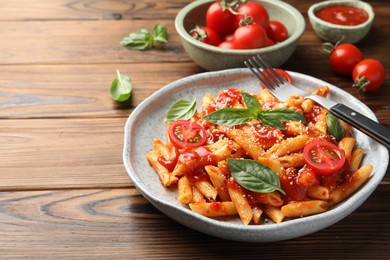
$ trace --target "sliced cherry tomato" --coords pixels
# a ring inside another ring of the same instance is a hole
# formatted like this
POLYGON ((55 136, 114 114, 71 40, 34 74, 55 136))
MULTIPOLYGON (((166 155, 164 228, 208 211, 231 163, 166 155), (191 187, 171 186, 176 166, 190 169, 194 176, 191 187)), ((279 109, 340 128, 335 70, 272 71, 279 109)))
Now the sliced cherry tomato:
POLYGON ((252 49, 266 47, 267 45, 267 36, 265 31, 263 28, 256 24, 250 24, 242 26, 241 26, 235 30, 233 37, 233 43, 236 49, 252 49))
POLYGON ((321 175, 329 175, 335 173, 342 168, 346 161, 345 155, 344 151, 340 149, 334 144, 330 142, 319 139, 314 139, 305 146, 303 151, 304 159, 307 165, 314 170, 316 174, 321 175))
POLYGON ((267 32, 267 36, 275 42, 281 42, 287 39, 288 37, 288 31, 284 24, 279 21, 275 20, 271 20, 269 23, 269 25, 266 31, 267 32))
POLYGON ((269 15, 267 11, 260 3, 256 2, 247 2, 240 6, 237 10, 238 16, 237 14, 235 20, 236 18, 235 25, 237 29, 240 25, 241 21, 248 18, 249 17, 252 21, 254 23, 258 25, 264 29, 265 30, 268 28, 269 24, 269 15))
POLYGON ((234 31, 235 27, 234 28, 235 19, 236 19, 234 14, 228 9, 223 9, 220 2, 219 1, 212 4, 211 4, 207 10, 206 15, 206 22, 207 26, 211 28, 215 31, 220 35, 224 35, 230 32, 234 31))
POLYGON ((353 71, 355 66, 363 59, 363 55, 361 51, 354 45, 348 43, 344 43, 337 46, 331 50, 331 54, 329 60, 331 66, 334 71, 340 74, 345 75, 351 75, 353 71))
POLYGON ((374 59, 364 59, 356 65, 353 71, 352 76, 354 82, 353 86, 363 91, 373 91, 379 88, 385 80, 386 74, 385 70, 382 64, 378 61, 374 59))
POLYGON ((197 26, 197 27, 192 30, 191 30, 190 34, 191 32, 192 37, 200 41, 210 45, 217 46, 221 43, 221 39, 218 33, 211 28, 206 26, 200 27, 197 26))
POLYGON ((185 120, 177 120, 170 125, 168 132, 169 138, 171 142, 175 147, 180 149, 195 148, 201 146, 206 143, 207 137, 207 133, 205 129, 200 125, 196 123, 185 120))

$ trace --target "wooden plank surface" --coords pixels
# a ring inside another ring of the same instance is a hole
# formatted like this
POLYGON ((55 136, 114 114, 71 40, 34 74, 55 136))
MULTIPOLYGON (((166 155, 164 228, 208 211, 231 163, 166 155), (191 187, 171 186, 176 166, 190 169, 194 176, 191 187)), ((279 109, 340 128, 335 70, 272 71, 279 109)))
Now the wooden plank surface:
POLYGON ((162 215, 141 196, 135 188, 127 189, 33 191, 6 193, 0 193, 0 234, 1 238, 0 249, 3 255, 19 258, 30 256, 52 259, 54 254, 60 258, 81 258, 128 259, 256 259, 260 254, 263 259, 311 259, 324 257, 338 259, 350 259, 355 256, 361 259, 386 259, 388 250, 390 229, 388 222, 390 215, 386 204, 390 197, 390 185, 381 187, 353 214, 336 224, 312 235, 291 240, 264 244, 227 241, 201 234, 182 226, 162 215), (362 233, 365 239, 359 239, 362 233))
MULTIPOLYGON (((272 258, 281 259, 346 258, 387 259, 390 253, 390 213, 389 209, 390 171, 368 200, 355 212, 335 225, 314 234, 292 240, 263 244, 240 243, 209 237, 182 226, 166 217, 149 204, 135 188, 124 169, 122 158, 124 124, 134 108, 158 89, 178 79, 205 71, 191 61, 181 46, 179 37, 174 28, 175 14, 191 0, 156 1, 152 0, 0 0, 0 248, 1 258, 10 259, 218 259, 243 259, 272 258), (146 51, 128 50, 119 45, 120 39, 131 32, 143 28, 150 30, 157 22, 167 26, 170 37, 168 45, 146 51), (112 101, 108 91, 117 69, 132 78, 133 94, 131 101, 121 104, 112 101)), ((317 77, 337 86, 355 96, 372 109, 381 123, 390 128, 390 76, 388 72, 383 88, 373 93, 363 93, 351 88, 352 79, 335 74, 320 51, 322 42, 314 33, 307 19, 307 8, 316 1, 285 0, 302 12, 307 22, 305 31, 294 54, 282 68, 317 77)), ((381 60, 388 71, 390 60, 388 49, 390 42, 390 2, 386 0, 370 1, 376 13, 375 22, 368 36, 357 44, 365 56, 381 60)))

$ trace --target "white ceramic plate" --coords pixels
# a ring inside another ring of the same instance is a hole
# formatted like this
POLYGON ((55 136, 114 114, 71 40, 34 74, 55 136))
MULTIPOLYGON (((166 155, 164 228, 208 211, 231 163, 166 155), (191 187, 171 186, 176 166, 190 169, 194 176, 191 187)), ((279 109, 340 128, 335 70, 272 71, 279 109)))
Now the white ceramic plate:
MULTIPOLYGON (((146 153, 153 149, 152 141, 155 137, 165 141, 165 125, 163 119, 168 108, 179 99, 192 100, 196 98, 199 106, 202 97, 207 93, 215 95, 221 90, 229 88, 240 88, 249 92, 258 93, 260 89, 258 80, 246 69, 232 69, 223 71, 209 72, 184 78, 165 86, 145 100, 132 112, 125 126, 125 139, 123 155, 124 164, 130 177, 137 188, 157 209, 176 221, 192 229, 214 236, 230 240, 254 242, 266 242, 290 239, 316 232, 335 223, 348 215, 361 205, 375 189, 385 175, 389 158, 388 152, 386 148, 358 131, 354 133, 359 145, 366 149, 366 155, 362 164, 370 164, 374 165, 373 175, 363 187, 347 200, 327 212, 317 215, 289 220, 278 224, 272 223, 257 225, 243 225, 238 217, 222 219, 213 219, 205 217, 193 212, 186 206, 181 204, 176 198, 177 193, 162 186, 156 173, 146 160, 146 153)), ((374 113, 366 106, 351 95, 325 82, 309 76, 293 72, 289 72, 298 87, 309 90, 326 85, 330 87, 329 99, 343 103, 367 116, 376 120, 374 113)))

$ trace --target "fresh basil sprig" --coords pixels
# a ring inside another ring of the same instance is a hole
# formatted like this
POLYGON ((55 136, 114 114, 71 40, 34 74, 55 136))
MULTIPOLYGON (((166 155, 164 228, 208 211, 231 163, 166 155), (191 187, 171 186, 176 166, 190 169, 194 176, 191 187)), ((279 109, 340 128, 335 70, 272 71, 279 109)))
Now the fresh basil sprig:
POLYGON ((294 110, 284 108, 269 110, 262 110, 259 102, 256 98, 249 94, 243 92, 241 95, 243 96, 245 104, 247 108, 223 108, 218 110, 203 117, 203 119, 212 123, 224 126, 233 126, 243 124, 249 122, 254 119, 261 121, 264 125, 284 130, 285 129, 281 121, 298 121, 306 123, 304 116, 300 113, 294 110))
POLYGON ((158 43, 163 44, 168 41, 168 35, 166 27, 160 24, 156 24, 153 29, 152 33, 145 29, 141 29, 135 32, 130 33, 129 35, 124 37, 120 42, 121 45, 127 48, 132 49, 143 50, 154 47, 158 43))
POLYGON ((131 97, 132 91, 132 85, 131 81, 129 77, 125 75, 122 75, 118 69, 117 72, 117 78, 113 80, 110 89, 110 93, 112 98, 116 101, 123 102, 127 100, 131 97))
POLYGON ((238 159, 228 158, 227 162, 230 172, 233 177, 240 185, 249 190, 256 192, 267 193, 275 191, 280 191, 283 195, 285 192, 281 187, 279 178, 277 174, 272 170, 268 167, 254 160, 246 159, 238 159))
POLYGON ((167 122, 172 122, 176 121, 180 119, 188 120, 192 118, 196 111, 196 100, 192 101, 192 102, 185 100, 180 100, 176 102, 168 109, 164 121, 167 122))
POLYGON ((338 118, 333 115, 329 113, 326 113, 326 118, 327 126, 329 134, 333 135, 336 139, 338 141, 340 141, 344 136, 344 129, 341 124, 338 118))

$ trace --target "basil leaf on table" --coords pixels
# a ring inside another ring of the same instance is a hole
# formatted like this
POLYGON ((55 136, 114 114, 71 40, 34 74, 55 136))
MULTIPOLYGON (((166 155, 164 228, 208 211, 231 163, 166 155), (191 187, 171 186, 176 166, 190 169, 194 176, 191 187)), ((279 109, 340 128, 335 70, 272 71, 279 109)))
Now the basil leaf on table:
POLYGON ((333 135, 336 139, 338 141, 340 141, 344 136, 344 129, 341 124, 338 118, 333 115, 329 113, 326 113, 326 118, 327 126, 329 134, 333 135))
POLYGON ((257 161, 248 159, 238 159, 228 158, 227 162, 230 172, 233 177, 240 185, 249 190, 256 192, 267 193, 275 191, 278 191, 285 195, 285 191, 281 187, 279 178, 277 174, 268 167, 264 165, 257 161))
POLYGON ((160 43, 163 44, 167 42, 168 40, 168 35, 166 27, 160 24, 156 24, 153 29, 152 33, 145 29, 141 29, 135 32, 130 33, 128 36, 123 37, 123 38, 120 42, 121 45, 127 48, 132 49, 143 50, 154 47, 156 43, 160 43))
POLYGON ((168 33, 166 27, 160 24, 156 24, 153 29, 152 35, 154 40, 154 42, 162 43, 166 43, 168 40, 168 33))
POLYGON ((117 78, 113 80, 113 81, 110 88, 110 93, 112 98, 116 101, 123 102, 127 100, 131 97, 132 91, 132 85, 131 81, 129 77, 125 75, 122 75, 117 69, 117 78))
POLYGON ((192 102, 185 100, 180 100, 176 102, 168 109, 164 121, 167 122, 172 122, 176 121, 180 119, 188 120, 192 118, 196 111, 196 100, 192 101, 192 102))
POLYGON ((218 125, 225 126, 232 126, 239 125, 250 122, 253 118, 253 116, 249 110, 245 108, 224 108, 218 110, 203 117, 203 119, 207 121, 218 125))

